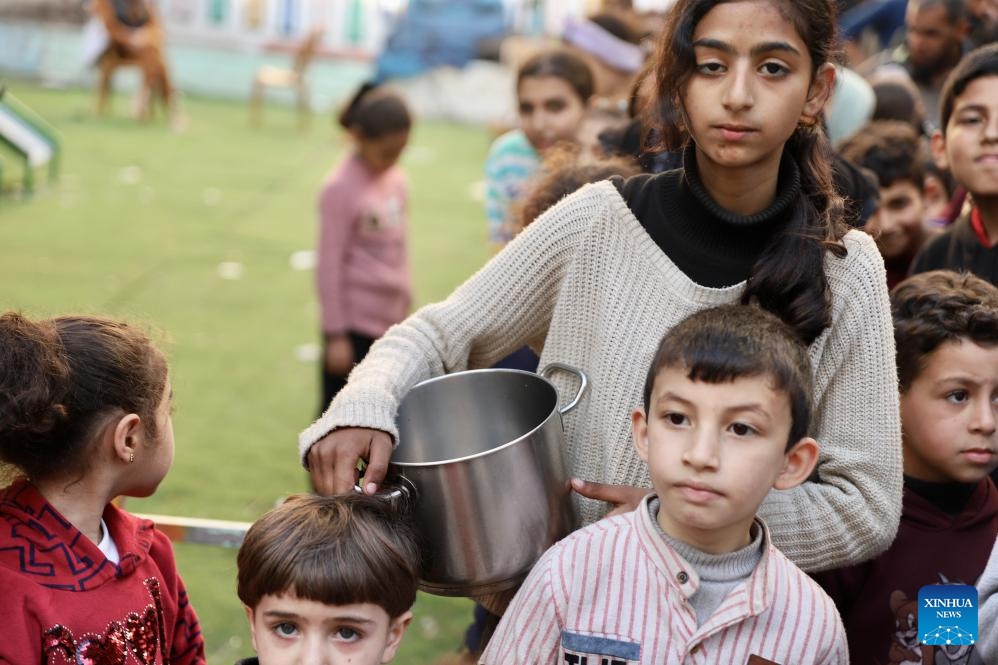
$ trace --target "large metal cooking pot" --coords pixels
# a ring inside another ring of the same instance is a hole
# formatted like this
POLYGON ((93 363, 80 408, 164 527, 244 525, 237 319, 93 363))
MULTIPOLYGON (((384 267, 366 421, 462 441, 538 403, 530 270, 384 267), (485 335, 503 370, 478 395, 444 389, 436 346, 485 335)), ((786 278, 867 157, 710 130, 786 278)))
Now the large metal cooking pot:
POLYGON ((459 372, 420 382, 403 398, 397 417, 399 444, 391 460, 388 475, 414 496, 410 502, 411 516, 424 550, 420 588, 432 594, 470 596, 492 594, 517 587, 544 551, 574 528, 565 456, 565 436, 561 417, 579 403, 589 384, 584 372, 565 365, 551 362, 540 374, 508 369, 488 369, 459 372), (558 391, 547 378, 554 371, 567 371, 578 377, 578 393, 565 405, 560 407, 558 391))

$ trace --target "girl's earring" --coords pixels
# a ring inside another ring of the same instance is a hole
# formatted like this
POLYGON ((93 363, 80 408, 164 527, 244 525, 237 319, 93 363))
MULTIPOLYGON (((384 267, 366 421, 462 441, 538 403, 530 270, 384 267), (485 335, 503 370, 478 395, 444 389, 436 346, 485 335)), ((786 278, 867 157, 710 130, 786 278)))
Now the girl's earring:
POLYGON ((816 126, 818 122, 817 117, 809 115, 802 115, 799 120, 798 126, 806 129, 810 129, 816 126))
POLYGON ((134 455, 134 451, 130 452, 129 462, 130 464, 134 462, 135 457, 134 455))

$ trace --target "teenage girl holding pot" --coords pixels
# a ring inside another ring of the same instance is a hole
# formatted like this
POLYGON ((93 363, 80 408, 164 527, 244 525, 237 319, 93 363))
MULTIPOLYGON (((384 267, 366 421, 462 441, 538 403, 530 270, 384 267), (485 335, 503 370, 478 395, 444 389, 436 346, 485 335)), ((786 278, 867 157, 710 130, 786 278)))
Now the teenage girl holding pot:
MULTIPOLYGON (((587 185, 546 212, 446 300, 422 308, 376 343, 326 412, 300 435, 300 454, 320 494, 352 491, 358 458, 368 461, 363 490, 372 494, 383 479, 396 441, 395 414, 400 401, 418 381, 466 369, 486 367, 526 343, 540 352, 540 368, 555 361, 585 370, 592 384, 588 398, 566 418, 567 452, 580 524, 592 523, 613 508, 630 509, 648 489, 649 479, 629 440, 629 413, 641 400, 644 372, 662 332, 693 312, 723 303, 753 302, 781 317, 808 343, 814 369, 816 414, 811 433, 822 446, 815 478, 796 489, 771 493, 760 509, 778 547, 803 569, 812 571, 856 563, 883 551, 894 538, 901 509, 901 446, 893 336, 882 260, 871 237, 842 223, 842 203, 833 190, 829 162, 830 148, 818 119, 834 85, 835 12, 832 0, 679 0, 660 41, 655 73, 657 117, 666 118, 678 108, 679 124, 657 123, 667 148, 684 150, 682 169, 587 185)), ((573 395, 570 375, 553 375, 560 394, 573 395)))

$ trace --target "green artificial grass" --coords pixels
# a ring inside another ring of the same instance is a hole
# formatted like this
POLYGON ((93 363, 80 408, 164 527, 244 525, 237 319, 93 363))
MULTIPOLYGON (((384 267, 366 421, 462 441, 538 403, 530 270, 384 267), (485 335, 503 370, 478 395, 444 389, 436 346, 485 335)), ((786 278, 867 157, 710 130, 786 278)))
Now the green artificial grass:
MULTIPOLYGON (((315 118, 310 132, 299 132, 291 109, 268 108, 263 128, 249 128, 246 105, 198 99, 184 100, 191 126, 183 134, 172 134, 162 121, 141 125, 125 114, 131 100, 118 98, 111 118, 93 117, 91 91, 46 89, 30 83, 8 80, 9 90, 57 129, 62 143, 61 174, 52 185, 40 171, 34 196, 20 196, 16 190, 22 165, 3 151, 4 190, 0 195, 0 307, 39 316, 86 312, 123 317, 153 329, 170 359, 175 399, 176 458, 172 470, 152 498, 127 502, 133 512, 251 521, 287 494, 308 490, 306 476, 297 459, 297 433, 312 420, 318 406, 318 370, 314 357, 319 328, 311 271, 291 268, 292 254, 313 248, 316 231, 315 199, 322 179, 348 146, 327 118, 315 118)), ((490 139, 485 129, 419 121, 402 163, 411 181, 411 250, 417 305, 442 298, 483 263, 488 254, 483 205, 473 195, 490 139)), ((245 618, 234 591, 235 550, 183 543, 176 547, 179 565, 202 622, 211 663, 228 663, 252 654, 245 618)), ((471 601, 419 595, 414 620, 396 662, 429 663, 457 647, 471 615, 471 601)))

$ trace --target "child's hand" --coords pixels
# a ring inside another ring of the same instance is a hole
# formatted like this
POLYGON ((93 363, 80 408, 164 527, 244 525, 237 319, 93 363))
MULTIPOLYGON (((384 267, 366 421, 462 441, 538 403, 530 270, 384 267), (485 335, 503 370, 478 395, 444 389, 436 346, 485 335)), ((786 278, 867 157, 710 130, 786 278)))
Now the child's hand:
POLYGON ((364 474, 364 493, 374 494, 386 473, 393 446, 390 435, 383 431, 365 428, 341 428, 331 432, 314 444, 308 451, 307 458, 311 479, 316 492, 322 495, 331 495, 352 492, 357 481, 357 466, 360 459, 366 460, 367 464, 364 474))
POLYGON ((347 334, 329 335, 326 340, 324 359, 326 370, 331 374, 344 377, 348 375, 354 366, 355 358, 355 353, 353 345, 347 334))
POLYGON ((613 485, 587 481, 574 477, 571 481, 571 489, 587 498, 605 501, 610 503, 615 507, 608 513, 607 517, 630 512, 634 510, 645 496, 652 491, 651 489, 619 485, 613 485))

